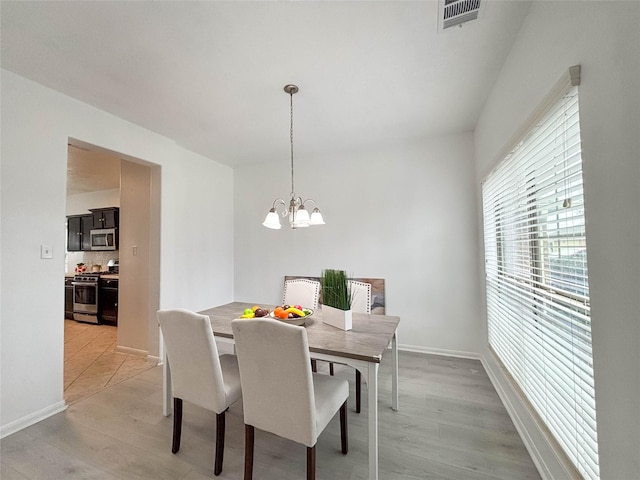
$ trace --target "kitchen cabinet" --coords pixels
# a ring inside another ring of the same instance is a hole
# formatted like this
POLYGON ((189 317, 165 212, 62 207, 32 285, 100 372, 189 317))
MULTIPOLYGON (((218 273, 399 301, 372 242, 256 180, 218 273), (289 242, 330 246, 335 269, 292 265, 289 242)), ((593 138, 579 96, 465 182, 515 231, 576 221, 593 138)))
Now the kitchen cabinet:
POLYGON ((99 283, 99 290, 98 297, 99 299, 98 314, 101 323, 117 326, 118 312, 118 279, 112 279, 100 278, 99 283))
POLYGON ((115 207, 109 207, 111 208, 91 209, 93 220, 93 228, 97 229, 110 228, 118 228, 119 224, 119 208, 115 207))
POLYGON ((67 251, 87 251, 91 250, 90 239, 90 231, 93 227, 93 215, 89 214, 85 215, 76 215, 67 217, 67 251))

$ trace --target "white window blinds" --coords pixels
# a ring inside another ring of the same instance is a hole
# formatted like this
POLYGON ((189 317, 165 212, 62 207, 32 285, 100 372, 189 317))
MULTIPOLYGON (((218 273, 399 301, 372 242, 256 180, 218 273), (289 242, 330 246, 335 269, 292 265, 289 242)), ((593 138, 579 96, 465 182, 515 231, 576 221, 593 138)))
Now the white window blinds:
POLYGON ((488 177, 483 185, 483 202, 489 343, 538 414, 583 477, 587 479, 599 479, 591 333, 581 158, 578 89, 567 84, 565 92, 525 134, 518 144, 488 177))

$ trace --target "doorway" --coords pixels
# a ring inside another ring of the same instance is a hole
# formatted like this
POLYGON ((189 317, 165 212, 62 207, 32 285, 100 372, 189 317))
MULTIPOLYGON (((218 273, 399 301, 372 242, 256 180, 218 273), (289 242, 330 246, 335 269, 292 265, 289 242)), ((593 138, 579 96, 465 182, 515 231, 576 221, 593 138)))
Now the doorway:
POLYGON ((120 214, 118 230, 120 240, 118 250, 106 252, 91 251, 67 252, 65 259, 66 276, 73 275, 77 262, 102 271, 101 278, 114 278, 105 273, 107 263, 119 262, 116 325, 81 323, 65 318, 64 397, 66 402, 71 403, 133 376, 157 364, 158 352, 157 340, 152 327, 159 304, 159 189, 160 167, 156 165, 74 139, 69 139, 67 165, 67 215, 85 214, 90 209, 118 207, 120 214))

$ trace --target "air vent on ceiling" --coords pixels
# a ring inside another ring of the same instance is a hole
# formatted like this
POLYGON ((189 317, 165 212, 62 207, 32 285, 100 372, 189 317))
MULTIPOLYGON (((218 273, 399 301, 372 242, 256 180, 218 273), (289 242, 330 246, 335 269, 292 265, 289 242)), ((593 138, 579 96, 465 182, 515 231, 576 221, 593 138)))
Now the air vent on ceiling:
POLYGON ((439 5, 439 29, 443 30, 457 25, 461 25, 469 21, 477 19, 479 17, 481 4, 481 0, 440 0, 439 5))

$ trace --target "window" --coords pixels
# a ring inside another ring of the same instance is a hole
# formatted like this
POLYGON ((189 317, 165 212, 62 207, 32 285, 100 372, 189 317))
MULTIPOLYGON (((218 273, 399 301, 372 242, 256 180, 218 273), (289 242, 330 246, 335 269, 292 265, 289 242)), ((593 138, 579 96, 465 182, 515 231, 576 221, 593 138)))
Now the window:
POLYGON ((566 82, 562 91, 522 136, 515 148, 504 158, 483 184, 483 202, 489 344, 581 475, 587 479, 599 479, 587 259, 580 137, 578 87, 566 82))

